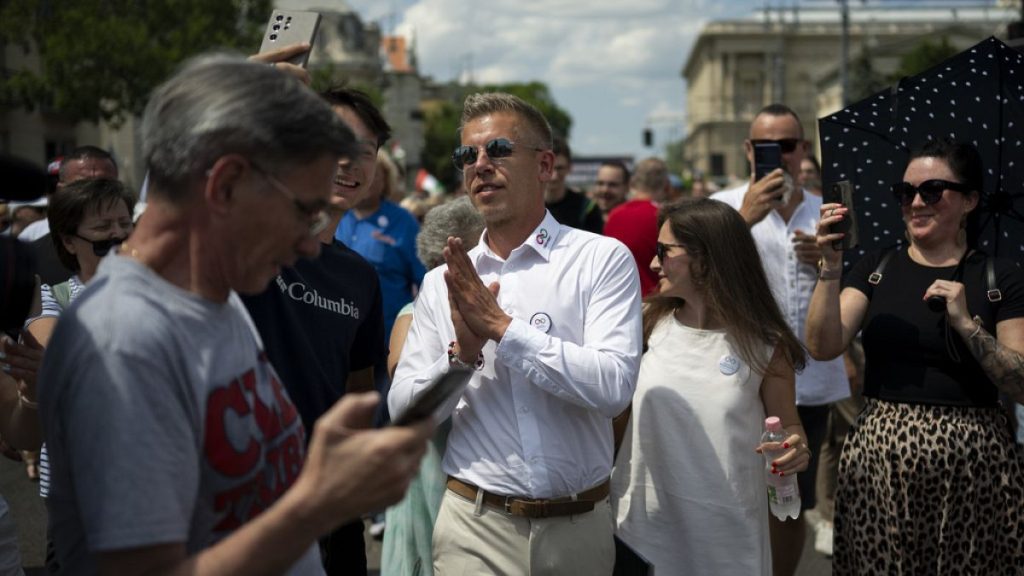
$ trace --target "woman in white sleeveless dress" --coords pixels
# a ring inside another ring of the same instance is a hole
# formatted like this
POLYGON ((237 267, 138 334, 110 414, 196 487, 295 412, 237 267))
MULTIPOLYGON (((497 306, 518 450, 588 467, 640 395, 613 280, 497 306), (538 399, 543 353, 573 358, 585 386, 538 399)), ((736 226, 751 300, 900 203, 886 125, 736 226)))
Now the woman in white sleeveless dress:
POLYGON ((661 208, 657 253, 650 266, 660 276, 659 294, 648 300, 644 314, 645 350, 632 407, 612 477, 611 491, 618 537, 655 566, 657 575, 771 575, 767 502, 760 439, 765 416, 780 416, 788 435, 788 449, 776 461, 776 472, 788 476, 805 469, 810 455, 795 407, 794 370, 804 364, 804 349, 788 327, 770 291, 753 239, 740 215, 726 204, 706 199, 688 199, 661 208))

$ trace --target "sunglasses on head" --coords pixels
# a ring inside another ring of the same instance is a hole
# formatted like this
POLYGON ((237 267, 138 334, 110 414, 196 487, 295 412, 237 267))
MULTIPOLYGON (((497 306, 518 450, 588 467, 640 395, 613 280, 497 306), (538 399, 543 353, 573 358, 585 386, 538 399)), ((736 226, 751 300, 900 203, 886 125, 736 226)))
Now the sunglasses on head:
POLYGON ((946 189, 957 191, 963 193, 969 192, 969 188, 966 184, 939 179, 933 179, 922 182, 917 187, 905 181, 893 184, 891 188, 894 195, 901 206, 911 206, 916 195, 920 194, 922 201, 927 205, 932 205, 938 202, 946 189))
POLYGON ((751 140, 751 144, 760 144, 773 143, 778 144, 782 153, 792 153, 803 140, 795 138, 788 138, 786 139, 773 140, 769 139, 759 139, 751 140))
MULTIPOLYGON (((483 149, 489 159, 494 160, 508 157, 513 155, 516 144, 505 138, 496 138, 487 142, 483 147, 483 149)), ((479 156, 479 148, 474 146, 463 145, 456 148, 452 154, 452 160, 456 168, 461 171, 466 167, 474 165, 477 161, 479 156)), ((544 148, 533 147, 532 149, 536 151, 540 151, 544 148)))
POLYGON ((97 257, 105 257, 113 247, 122 244, 128 237, 116 238, 109 238, 101 240, 92 240, 76 234, 74 236, 90 244, 93 252, 97 257))
POLYGON ((669 249, 675 247, 681 248, 685 248, 685 246, 678 244, 668 244, 657 242, 656 245, 656 254, 659 261, 664 261, 667 255, 669 249))

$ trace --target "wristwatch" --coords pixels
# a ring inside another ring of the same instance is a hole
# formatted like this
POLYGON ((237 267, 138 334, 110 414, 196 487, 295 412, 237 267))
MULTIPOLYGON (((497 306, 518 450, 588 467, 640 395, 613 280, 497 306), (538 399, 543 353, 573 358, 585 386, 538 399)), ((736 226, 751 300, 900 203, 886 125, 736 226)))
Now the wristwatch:
POLYGON ((819 279, 824 280, 831 280, 840 279, 842 275, 842 267, 832 270, 825 269, 825 261, 823 256, 821 256, 817 264, 818 274, 819 279))

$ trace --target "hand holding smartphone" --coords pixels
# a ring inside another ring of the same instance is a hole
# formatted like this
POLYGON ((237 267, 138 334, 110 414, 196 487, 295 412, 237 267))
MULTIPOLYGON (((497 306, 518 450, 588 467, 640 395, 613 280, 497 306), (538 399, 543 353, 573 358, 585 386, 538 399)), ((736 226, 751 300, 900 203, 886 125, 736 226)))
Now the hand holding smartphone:
POLYGON ((258 54, 269 54, 297 44, 308 43, 311 48, 280 61, 286 62, 303 68, 307 66, 310 53, 316 38, 321 17, 319 13, 314 12, 287 10, 274 10, 267 25, 258 54))
MULTIPOLYGON (((759 181, 777 169, 782 168, 782 152, 781 145, 776 142, 753 142, 755 181, 759 181)), ((781 205, 788 204, 794 188, 792 177, 784 171, 784 182, 782 195, 777 198, 776 202, 781 205)))
POLYGON ((438 409, 453 398, 461 395, 474 370, 451 367, 449 371, 443 374, 428 385, 427 389, 419 395, 415 402, 406 408, 403 412, 392 419, 392 425, 400 426, 412 424, 433 415, 438 409))
POLYGON ((842 240, 833 242, 833 250, 846 250, 859 245, 859 235, 857 221, 853 203, 853 187, 851 181, 844 180, 827 187, 823 192, 823 199, 825 203, 838 203, 848 210, 841 221, 830 226, 829 233, 841 233, 845 234, 842 240))
POLYGON ((782 167, 782 155, 781 146, 776 142, 753 142, 754 163, 755 181, 760 180, 776 169, 782 167))

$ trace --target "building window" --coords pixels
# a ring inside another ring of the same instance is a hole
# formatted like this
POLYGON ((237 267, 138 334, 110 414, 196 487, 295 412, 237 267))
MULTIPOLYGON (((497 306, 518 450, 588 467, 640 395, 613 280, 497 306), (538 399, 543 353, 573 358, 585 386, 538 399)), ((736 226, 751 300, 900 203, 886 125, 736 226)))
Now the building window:
POLYGON ((711 176, 716 177, 725 176, 725 158, 723 154, 719 153, 712 153, 710 156, 710 172, 711 176))

